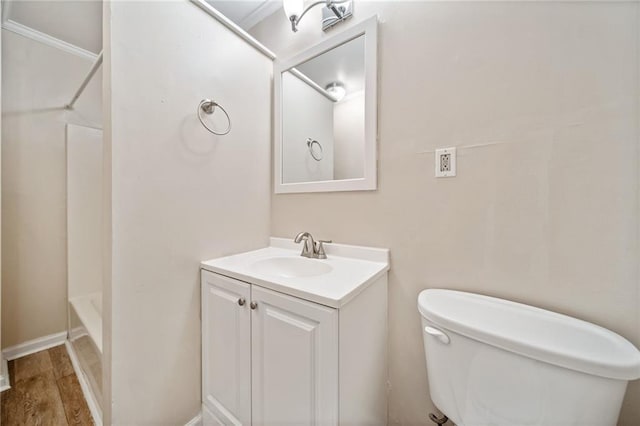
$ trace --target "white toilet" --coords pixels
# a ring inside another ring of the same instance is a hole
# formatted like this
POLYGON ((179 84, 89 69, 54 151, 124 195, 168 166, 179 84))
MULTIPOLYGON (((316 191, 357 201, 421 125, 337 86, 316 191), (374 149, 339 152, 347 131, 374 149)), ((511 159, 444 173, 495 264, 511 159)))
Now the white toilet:
POLYGON ((420 292, 417 305, 421 314, 430 394, 435 405, 458 426, 615 426, 628 381, 640 378, 640 351, 624 338, 606 329, 581 320, 533 307, 487 296, 448 290, 431 289, 420 292))

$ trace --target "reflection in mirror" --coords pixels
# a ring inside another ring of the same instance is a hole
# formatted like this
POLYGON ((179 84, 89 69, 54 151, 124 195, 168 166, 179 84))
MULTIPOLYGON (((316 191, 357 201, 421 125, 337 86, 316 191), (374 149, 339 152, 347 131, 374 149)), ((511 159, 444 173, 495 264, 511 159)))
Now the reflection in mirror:
POLYGON ((291 68, 282 73, 282 183, 294 183, 364 178, 365 118, 365 35, 358 37, 291 68))
POLYGON ((291 58, 276 61, 274 71, 274 186, 275 193, 376 190, 377 183, 377 16, 372 17, 312 46, 291 58))

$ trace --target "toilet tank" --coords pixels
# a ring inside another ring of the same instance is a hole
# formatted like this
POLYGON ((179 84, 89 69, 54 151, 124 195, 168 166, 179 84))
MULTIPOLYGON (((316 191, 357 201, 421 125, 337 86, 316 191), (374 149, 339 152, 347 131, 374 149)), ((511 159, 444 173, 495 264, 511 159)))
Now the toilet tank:
POLYGON ((626 339, 602 327, 570 317, 526 305, 486 296, 449 290, 431 289, 419 293, 418 306, 422 319, 423 336, 431 398, 435 405, 458 426, 586 426, 615 426, 628 381, 640 378, 640 352, 626 339))

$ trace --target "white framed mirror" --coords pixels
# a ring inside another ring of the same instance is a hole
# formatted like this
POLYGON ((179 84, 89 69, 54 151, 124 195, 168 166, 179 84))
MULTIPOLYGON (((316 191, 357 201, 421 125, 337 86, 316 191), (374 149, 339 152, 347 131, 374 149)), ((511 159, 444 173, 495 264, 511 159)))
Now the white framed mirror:
POLYGON ((274 155, 274 193, 288 193, 371 190, 377 189, 377 17, 374 16, 288 59, 276 62, 274 68, 274 128, 275 132, 274 155))

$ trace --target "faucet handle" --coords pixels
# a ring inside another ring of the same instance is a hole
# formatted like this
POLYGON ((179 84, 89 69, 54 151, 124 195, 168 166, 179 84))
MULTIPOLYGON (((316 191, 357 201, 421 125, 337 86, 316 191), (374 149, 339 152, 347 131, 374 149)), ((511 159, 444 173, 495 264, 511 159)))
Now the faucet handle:
POLYGON ((317 240, 316 243, 315 251, 316 253, 316 257, 319 259, 326 259, 327 257, 324 248, 323 243, 332 243, 332 240, 317 240))

